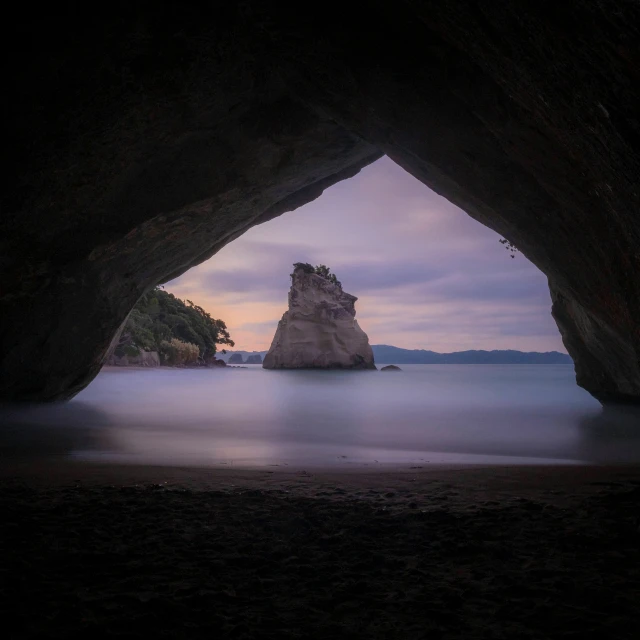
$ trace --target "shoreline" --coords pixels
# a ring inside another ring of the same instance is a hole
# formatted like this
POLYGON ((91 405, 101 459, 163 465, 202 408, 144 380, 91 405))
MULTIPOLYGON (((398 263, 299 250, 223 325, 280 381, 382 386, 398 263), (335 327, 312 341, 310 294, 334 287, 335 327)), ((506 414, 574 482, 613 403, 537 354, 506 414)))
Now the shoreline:
MULTIPOLYGON (((0 469, 0 483, 15 480, 27 485, 56 487, 113 485, 122 486, 140 486, 146 484, 162 484, 168 487, 187 488, 194 491, 210 491, 229 486, 305 492, 320 487, 335 485, 350 491, 356 491, 365 487, 375 492, 392 485, 412 486, 412 492, 441 487, 455 487, 463 499, 470 499, 478 492, 494 492, 506 495, 520 491, 538 495, 554 495, 571 490, 586 494, 590 487, 602 482, 640 483, 640 466, 632 464, 608 465, 586 464, 520 464, 516 465, 425 463, 419 465, 391 463, 374 467, 317 467, 269 465, 247 467, 164 465, 148 465, 135 463, 91 462, 78 460, 47 458, 5 461, 0 469)), ((431 491, 425 493, 427 499, 431 491)))

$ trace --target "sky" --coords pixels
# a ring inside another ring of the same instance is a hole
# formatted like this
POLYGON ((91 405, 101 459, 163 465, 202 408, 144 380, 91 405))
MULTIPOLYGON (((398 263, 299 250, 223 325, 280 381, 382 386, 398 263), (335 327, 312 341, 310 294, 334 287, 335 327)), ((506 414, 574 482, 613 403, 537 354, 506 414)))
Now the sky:
POLYGON ((516 349, 526 351, 566 351, 550 313, 551 303, 546 277, 520 253, 514 260, 499 242, 500 237, 439 196, 386 157, 363 169, 357 176, 334 185, 313 202, 248 231, 210 259, 165 285, 165 290, 202 306, 214 317, 225 321, 238 350, 268 350, 279 320, 286 309, 293 262, 328 265, 342 283, 345 291, 358 297, 355 316, 373 344, 388 344, 406 348, 448 352, 472 349, 516 349))

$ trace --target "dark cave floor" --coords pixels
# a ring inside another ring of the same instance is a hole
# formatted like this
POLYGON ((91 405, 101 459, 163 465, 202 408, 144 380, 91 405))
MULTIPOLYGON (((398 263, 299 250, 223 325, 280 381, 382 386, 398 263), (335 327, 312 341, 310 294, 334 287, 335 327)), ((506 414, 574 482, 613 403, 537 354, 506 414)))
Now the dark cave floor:
POLYGON ((170 479, 152 483, 149 476, 51 482, 4 475, 0 480, 2 576, 2 618, 11 638, 398 638, 580 638, 636 639, 640 624, 640 474, 587 474, 564 488, 550 480, 534 492, 513 480, 526 470, 502 471, 503 485, 492 485, 476 473, 380 476, 375 490, 366 476, 319 479, 306 471, 279 478, 268 471, 240 478, 229 474, 202 484, 191 474, 187 482, 165 474, 170 479))

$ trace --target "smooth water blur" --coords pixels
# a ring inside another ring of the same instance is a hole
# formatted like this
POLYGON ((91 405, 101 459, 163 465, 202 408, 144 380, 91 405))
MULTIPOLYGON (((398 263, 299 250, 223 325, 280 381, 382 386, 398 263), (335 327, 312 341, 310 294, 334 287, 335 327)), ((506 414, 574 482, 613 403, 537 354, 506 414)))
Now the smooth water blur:
POLYGON ((640 462, 640 421, 637 414, 603 412, 599 404, 575 384, 572 365, 403 365, 401 372, 351 371, 267 371, 258 366, 217 369, 106 369, 76 398, 67 404, 3 409, 0 446, 5 456, 58 454, 78 459, 153 464, 254 466, 258 465, 351 466, 416 463, 552 463, 583 462, 614 463, 640 462))

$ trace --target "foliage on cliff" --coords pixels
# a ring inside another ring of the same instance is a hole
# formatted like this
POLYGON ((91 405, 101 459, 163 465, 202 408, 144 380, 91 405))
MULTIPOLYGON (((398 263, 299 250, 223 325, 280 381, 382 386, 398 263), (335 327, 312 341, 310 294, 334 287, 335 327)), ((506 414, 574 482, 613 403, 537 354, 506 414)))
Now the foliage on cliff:
POLYGON ((162 362, 171 365, 183 365, 196 363, 200 355, 198 347, 194 344, 183 341, 173 337, 170 341, 165 340, 160 343, 159 349, 162 360, 162 362))
POLYGON ((336 285, 340 287, 342 286, 340 281, 337 278, 330 270, 330 268, 323 264, 314 266, 308 263, 294 263, 294 270, 298 268, 302 269, 307 273, 313 273, 322 277, 336 285))
POLYGON ((115 351, 116 355, 137 355, 139 350, 158 351, 168 364, 182 364, 210 358, 216 353, 217 345, 225 345, 234 346, 226 326, 222 320, 215 319, 203 309, 189 300, 185 302, 160 288, 156 288, 143 296, 132 311, 126 323, 115 351), (188 346, 182 347, 179 343, 196 346, 192 348, 188 346))
POLYGON ((510 256, 511 258, 515 258, 515 254, 519 252, 519 250, 513 243, 508 240, 503 238, 498 241, 504 246, 506 250, 510 252, 510 256))

